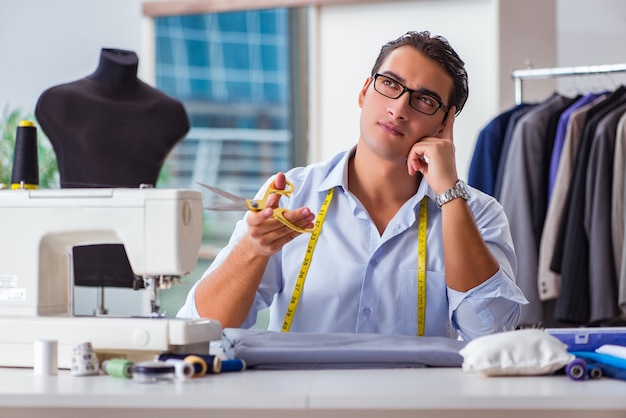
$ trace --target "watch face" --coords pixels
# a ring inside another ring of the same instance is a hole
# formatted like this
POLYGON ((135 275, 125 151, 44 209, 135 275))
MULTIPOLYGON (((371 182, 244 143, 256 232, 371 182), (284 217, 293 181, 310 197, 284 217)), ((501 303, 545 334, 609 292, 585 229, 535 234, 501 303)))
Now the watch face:
POLYGON ((459 180, 457 183, 457 188, 461 197, 466 200, 470 199, 469 198, 469 194, 466 185, 463 181, 459 180))

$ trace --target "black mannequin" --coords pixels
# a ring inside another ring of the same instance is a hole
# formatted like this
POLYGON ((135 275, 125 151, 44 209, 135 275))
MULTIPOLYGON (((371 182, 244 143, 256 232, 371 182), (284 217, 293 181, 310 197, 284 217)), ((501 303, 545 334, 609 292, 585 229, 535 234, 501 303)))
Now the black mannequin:
MULTIPOLYGON (((52 87, 43 92, 38 101, 35 112, 39 124, 51 142, 56 154, 62 188, 93 187, 138 187, 142 184, 155 185, 165 159, 174 146, 183 139, 189 129, 188 115, 181 103, 143 82, 137 78, 138 58, 133 51, 102 48, 99 65, 91 75, 76 81, 52 87)), ((122 245, 100 245, 74 248, 75 283, 79 285, 132 287, 134 282, 132 272, 122 245)))

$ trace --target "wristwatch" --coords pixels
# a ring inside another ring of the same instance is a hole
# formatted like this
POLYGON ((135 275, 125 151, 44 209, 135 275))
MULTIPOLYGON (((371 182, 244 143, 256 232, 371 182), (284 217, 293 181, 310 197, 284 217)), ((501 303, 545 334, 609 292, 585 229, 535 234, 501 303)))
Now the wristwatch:
POLYGON ((436 195, 435 201, 438 207, 440 208, 446 203, 457 198, 462 198, 467 201, 469 198, 469 194, 465 182, 461 180, 458 180, 455 185, 451 188, 441 193, 436 195))

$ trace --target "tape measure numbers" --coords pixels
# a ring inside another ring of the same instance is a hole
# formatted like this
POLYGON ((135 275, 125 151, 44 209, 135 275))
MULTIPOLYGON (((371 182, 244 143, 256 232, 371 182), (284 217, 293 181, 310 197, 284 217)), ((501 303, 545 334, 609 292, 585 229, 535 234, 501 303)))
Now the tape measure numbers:
POLYGON ((417 336, 424 336, 426 304, 426 243, 427 221, 427 198, 425 195, 420 204, 420 208, 418 218, 418 271, 417 302, 417 321, 418 327, 417 336))
MULTIPOLYGON (((302 264, 284 319, 281 332, 289 332, 297 307, 299 303, 314 251, 326 214, 334 193, 334 189, 332 187, 328 192, 317 217, 314 230, 311 234, 302 264)), ((424 336, 426 304, 426 242, 427 220, 427 198, 425 195, 420 204, 418 223, 418 282, 417 303, 418 307, 417 312, 418 335, 424 336)))
POLYGON ((298 276, 291 299, 286 312, 281 332, 289 332, 301 295, 312 258, 313 254, 326 214, 334 193, 334 188, 330 188, 320 210, 318 213, 314 229, 309 240, 302 265, 298 276))

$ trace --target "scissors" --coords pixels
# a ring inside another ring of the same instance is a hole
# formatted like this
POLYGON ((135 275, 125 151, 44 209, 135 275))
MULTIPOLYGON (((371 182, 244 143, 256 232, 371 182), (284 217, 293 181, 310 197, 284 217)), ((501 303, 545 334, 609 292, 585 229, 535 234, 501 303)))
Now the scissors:
MULTIPOLYGON (((227 192, 218 188, 197 182, 201 186, 217 194, 230 200, 235 203, 204 207, 208 210, 235 211, 241 211, 248 210, 258 212, 266 208, 269 196, 273 193, 289 197, 296 187, 290 181, 286 181, 286 188, 283 190, 275 188, 272 182, 267 189, 262 199, 245 199, 227 192)), ((291 229, 300 233, 313 232, 314 228, 307 229, 298 227, 284 217, 284 213, 288 209, 279 207, 273 209, 273 217, 291 229)))

